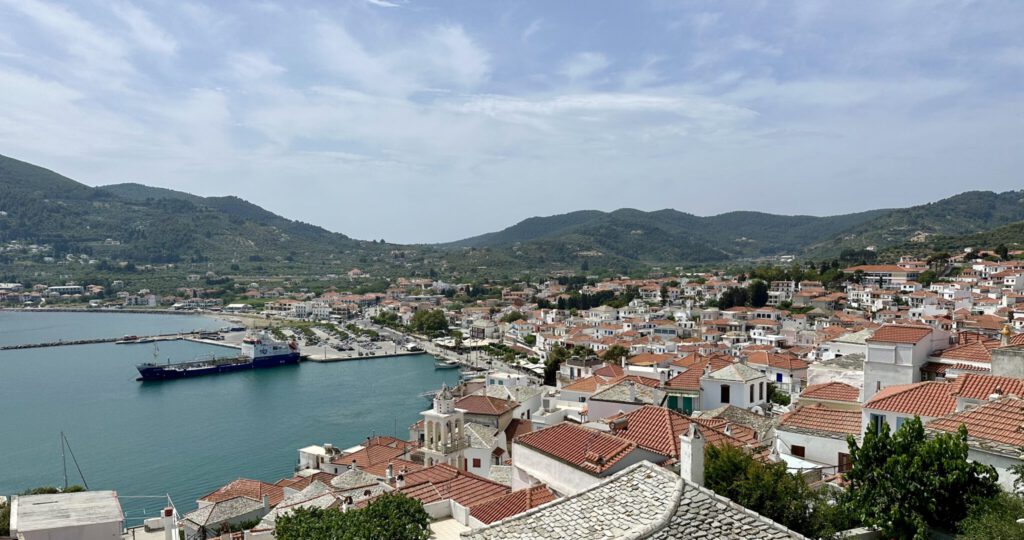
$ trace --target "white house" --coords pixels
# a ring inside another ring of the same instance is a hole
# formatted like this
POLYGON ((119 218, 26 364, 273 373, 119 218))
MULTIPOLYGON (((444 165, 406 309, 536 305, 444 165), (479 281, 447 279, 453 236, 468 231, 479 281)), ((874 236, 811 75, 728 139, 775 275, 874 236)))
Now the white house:
POLYGON ((999 484, 1005 491, 1014 492, 1013 482, 1016 477, 1011 471, 1012 466, 1022 464, 1020 448, 1024 446, 1024 435, 1019 427, 1024 425, 1024 400, 1016 397, 1005 397, 932 421, 926 427, 929 433, 956 432, 961 424, 966 426, 968 432, 969 460, 994 466, 999 476, 999 484))
POLYGON ((703 375, 700 380, 701 392, 701 410, 713 409, 723 405, 731 405, 746 409, 756 406, 763 407, 767 400, 767 377, 759 371, 742 363, 733 363, 714 371, 703 375))
POLYGON ((888 424, 891 432, 898 430, 904 422, 918 416, 924 422, 956 412, 957 401, 953 393, 954 383, 927 381, 903 385, 896 385, 884 388, 865 402, 862 409, 862 429, 866 432, 870 429, 881 429, 882 422, 888 424))
POLYGON ((10 528, 11 536, 19 540, 120 540, 124 516, 115 491, 85 491, 87 492, 32 495, 13 497, 10 518, 10 528))
POLYGON ((847 471, 851 466, 847 437, 861 435, 861 415, 860 411, 833 409, 817 404, 797 408, 793 411, 783 415, 776 429, 776 450, 791 472, 802 472, 808 469, 817 469, 826 474, 847 471))
POLYGON ((903 385, 921 381, 921 367, 927 363, 932 352, 949 345, 948 333, 928 326, 886 325, 877 329, 873 335, 866 340, 867 350, 864 366, 864 398, 869 399, 884 388, 895 385, 903 385))

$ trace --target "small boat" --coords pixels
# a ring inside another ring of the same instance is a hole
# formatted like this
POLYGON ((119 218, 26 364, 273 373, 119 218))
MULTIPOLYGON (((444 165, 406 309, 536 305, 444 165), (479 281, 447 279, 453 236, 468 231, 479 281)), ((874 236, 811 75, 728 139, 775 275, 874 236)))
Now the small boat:
POLYGON ((457 369, 461 367, 461 365, 459 362, 452 360, 439 360, 435 362, 435 369, 457 369))

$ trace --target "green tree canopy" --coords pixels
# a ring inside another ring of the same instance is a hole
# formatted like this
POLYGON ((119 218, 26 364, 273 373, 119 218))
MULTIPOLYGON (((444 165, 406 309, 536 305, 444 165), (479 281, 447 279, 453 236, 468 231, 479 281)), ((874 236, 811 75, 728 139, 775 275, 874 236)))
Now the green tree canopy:
POLYGON ((503 316, 501 319, 501 322, 511 323, 520 320, 525 320, 525 316, 519 311, 511 311, 503 316))
POLYGON ((903 424, 895 434, 890 434, 887 423, 881 423, 881 430, 869 430, 860 446, 852 436, 848 439, 853 466, 845 478, 850 482, 849 505, 864 524, 878 528, 886 538, 924 540, 930 526, 953 532, 974 503, 992 497, 998 492, 997 475, 993 467, 968 460, 967 432, 963 425, 957 433, 944 433, 932 438, 926 437, 921 419, 916 417, 903 424))
POLYGON ((448 321, 443 311, 438 308, 433 310, 421 310, 416 312, 411 319, 409 325, 412 330, 429 336, 434 336, 445 333, 448 328, 448 321))
POLYGON ((275 535, 278 540, 376 540, 380 539, 403 540, 427 540, 430 536, 430 519, 419 501, 400 494, 385 494, 371 501, 364 509, 341 512, 335 509, 301 508, 288 515, 279 517, 276 523, 275 535))
POLYGON ((607 349, 606 349, 602 355, 602 359, 607 362, 617 364, 621 363, 621 360, 629 356, 629 349, 620 345, 613 345, 607 349))
POLYGON ((749 301, 751 306, 757 308, 765 306, 769 298, 768 291, 768 287, 767 283, 759 279, 753 280, 748 284, 748 289, 749 301))

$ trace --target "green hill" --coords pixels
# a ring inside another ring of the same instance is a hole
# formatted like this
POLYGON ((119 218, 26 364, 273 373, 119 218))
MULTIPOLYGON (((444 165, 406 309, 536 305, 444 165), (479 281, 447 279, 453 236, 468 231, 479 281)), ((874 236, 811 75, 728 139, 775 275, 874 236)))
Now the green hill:
POLYGON ((0 241, 15 240, 54 245, 58 254, 73 252, 141 262, 160 262, 245 260, 250 257, 302 256, 321 258, 356 248, 361 244, 343 235, 281 217, 236 197, 201 197, 165 189, 129 183, 93 189, 49 170, 0 155, 0 210, 7 214, 0 218, 0 241))

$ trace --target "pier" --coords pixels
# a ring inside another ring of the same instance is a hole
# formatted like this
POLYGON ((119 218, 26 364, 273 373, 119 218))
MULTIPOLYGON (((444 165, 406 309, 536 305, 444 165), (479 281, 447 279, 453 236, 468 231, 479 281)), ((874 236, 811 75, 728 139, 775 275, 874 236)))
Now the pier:
MULTIPOLYGON (((67 346, 96 344, 121 342, 125 337, 115 337, 113 338, 99 338, 72 340, 61 340, 48 342, 8 345, 0 346, 0 350, 15 350, 67 346)), ((231 344, 220 341, 203 339, 196 337, 200 332, 188 334, 171 334, 148 336, 140 336, 134 341, 129 341, 124 344, 146 344, 152 342, 162 341, 185 340, 201 343, 239 349, 238 345, 231 344)))

